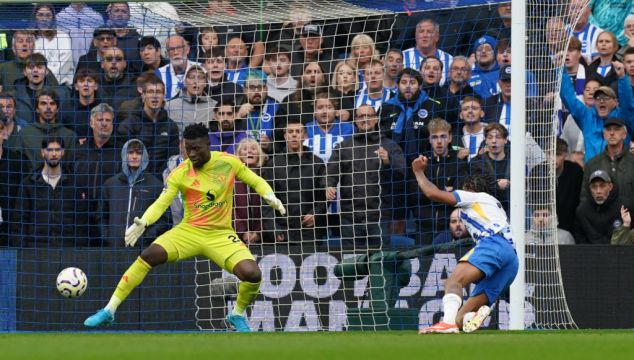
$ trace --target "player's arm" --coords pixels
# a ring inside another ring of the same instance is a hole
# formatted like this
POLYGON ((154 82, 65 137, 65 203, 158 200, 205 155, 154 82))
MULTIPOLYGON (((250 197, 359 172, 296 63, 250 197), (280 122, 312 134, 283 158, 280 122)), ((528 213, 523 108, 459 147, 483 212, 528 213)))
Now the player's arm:
POLYGON ((236 177, 243 182, 252 188, 273 208, 279 211, 283 215, 285 215, 286 211, 282 203, 275 195, 272 188, 270 186, 266 181, 251 170, 244 164, 240 161, 236 159, 237 163, 233 165, 237 167, 236 172, 236 177))
POLYGON ((457 203, 457 200, 453 193, 441 190, 426 177, 425 173, 428 163, 427 157, 421 155, 412 162, 412 168, 417 180, 418 185, 425 195, 428 198, 433 201, 440 202, 454 207, 457 203))
POLYGON ((135 217, 133 224, 126 229, 125 238, 125 242, 126 246, 134 246, 147 227, 157 221, 165 212, 178 192, 178 183, 179 175, 183 172, 175 171, 174 170, 167 180, 167 184, 158 198, 146 210, 141 218, 135 217))

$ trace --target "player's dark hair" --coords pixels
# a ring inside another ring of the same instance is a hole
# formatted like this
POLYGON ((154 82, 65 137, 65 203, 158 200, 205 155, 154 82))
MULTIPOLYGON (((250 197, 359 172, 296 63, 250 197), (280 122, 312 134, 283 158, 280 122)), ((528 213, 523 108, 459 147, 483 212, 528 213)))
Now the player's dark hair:
POLYGON ((494 188, 495 180, 488 174, 484 172, 475 172, 465 177, 463 183, 463 189, 475 192, 483 192, 492 195, 494 194, 494 188))
POLYGON ((209 131, 207 127, 202 123, 197 123, 186 126, 183 133, 183 138, 187 140, 195 140, 200 138, 204 138, 208 139, 208 135, 209 131))

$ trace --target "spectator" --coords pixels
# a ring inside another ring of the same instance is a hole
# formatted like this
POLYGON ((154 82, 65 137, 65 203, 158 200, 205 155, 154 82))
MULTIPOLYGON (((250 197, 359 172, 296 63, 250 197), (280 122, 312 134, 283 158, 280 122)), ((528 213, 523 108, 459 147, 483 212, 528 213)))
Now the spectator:
POLYGON ((613 62, 621 60, 616 55, 618 48, 618 42, 615 35, 607 31, 603 31, 597 38, 596 47, 598 54, 597 58, 589 64, 587 68, 588 72, 588 77, 597 79, 604 84, 609 85, 613 88, 617 87, 615 83, 619 77, 613 66, 613 62))
POLYGON ((16 116, 16 101, 13 95, 7 92, 0 92, 0 118, 3 125, 2 138, 8 142, 4 145, 8 145, 27 124, 25 120, 16 116))
POLYGON ((342 122, 336 118, 336 111, 337 105, 335 100, 329 97, 328 93, 323 92, 317 94, 314 103, 314 120, 306 124, 306 128, 307 138, 304 143, 314 154, 326 163, 327 163, 331 156, 335 146, 354 133, 354 126, 349 122, 342 122))
POLYGON ((216 103, 204 93, 207 85, 206 74, 202 66, 194 65, 187 70, 185 77, 185 88, 180 91, 178 96, 166 102, 166 108, 171 119, 176 122, 179 128, 179 133, 181 136, 184 129, 187 125, 197 123, 206 123, 213 118, 213 109, 216 103))
MULTIPOLYGON (((127 229, 133 222, 134 218, 142 216, 146 208, 148 208, 161 193, 163 186, 162 182, 153 175, 145 172, 150 162, 148 152, 142 142, 136 139, 131 139, 124 144, 120 154, 122 163, 120 173, 109 178, 104 182, 99 213, 102 217, 101 221, 103 241, 102 246, 124 248, 123 238, 127 229)), ((147 230, 140 240, 147 243, 151 241, 168 229, 167 212, 147 230)))
POLYGON ((488 124, 485 128, 484 133, 486 146, 484 152, 471 160, 471 169, 480 169, 484 172, 489 174, 491 178, 495 179, 495 190, 493 194, 500 202, 507 214, 509 214, 510 186, 510 155, 507 148, 508 136, 508 130, 502 125, 496 122, 488 124))
POLYGON ((634 47, 634 15, 630 14, 624 21, 624 34, 628 39, 626 44, 620 47, 619 51, 617 52, 617 56, 623 57, 623 56, 628 49, 634 47))
POLYGON ((546 21, 544 34, 545 38, 546 47, 545 52, 553 59, 557 57, 562 43, 565 43, 565 39, 569 37, 569 29, 568 29, 564 18, 560 16, 553 16, 546 21))
POLYGON ((350 53, 346 61, 348 64, 357 70, 361 83, 367 83, 365 76, 366 67, 376 63, 382 64, 379 59, 378 51, 376 50, 374 41, 368 34, 359 34, 354 36, 350 44, 350 53))
POLYGON ((233 36, 227 43, 225 50, 225 54, 226 64, 225 71, 228 80, 235 83, 240 86, 243 86, 249 71, 248 62, 248 48, 245 42, 238 36, 233 36))
POLYGON ((620 210, 622 223, 613 231, 610 243, 613 245, 634 245, 634 232, 631 228, 631 216, 629 212, 629 209, 622 206, 620 210))
POLYGON ((501 123, 510 133, 511 119, 511 66, 505 66, 500 69, 499 79, 497 82, 501 90, 499 94, 486 99, 484 104, 485 116, 484 121, 488 123, 501 123))
MULTIPOLYGON (((501 67, 510 66, 512 61, 511 47, 511 43, 509 39, 502 39, 497 42, 495 51, 498 64, 501 67)), ((526 91, 526 96, 532 98, 538 97, 539 93, 538 82, 534 73, 528 69, 525 71, 526 91)), ((498 86, 497 90, 498 92, 502 89, 498 86)))
MULTIPOLYGON (((13 35, 12 42, 12 52, 14 56, 13 60, 6 61, 0 64, 0 84, 3 91, 13 91, 16 81, 25 77, 23 69, 24 70, 26 64, 31 58, 34 52, 35 42, 35 37, 32 31, 26 30, 16 30, 13 35)), ((58 85, 57 80, 50 72, 46 76, 46 81, 50 86, 58 85)))
POLYGON ((358 108, 363 105, 371 105, 378 114, 383 103, 390 99, 393 95, 392 92, 383 86, 384 74, 385 70, 383 65, 380 60, 372 59, 365 69, 365 86, 359 90, 355 99, 355 108, 358 108))
MULTIPOLYGON (((592 108, 588 108, 585 104, 577 99, 570 78, 564 70, 563 73, 560 94, 563 104, 570 112, 573 118, 581 130, 584 136, 585 159, 586 161, 600 153, 602 150, 604 140, 602 131, 604 119, 611 117, 618 117, 628 121, 627 125, 631 128, 634 124, 631 114, 631 110, 634 106, 634 98, 632 94, 632 88, 627 77, 625 77, 624 65, 619 62, 614 62, 613 66, 619 78, 618 82, 619 94, 618 101, 616 94, 612 88, 606 86, 602 86, 594 92, 594 98, 596 102, 592 108)), ((628 135, 628 141, 631 136, 628 135)))
POLYGON ((396 142, 404 152, 406 159, 406 164, 410 164, 421 153, 430 150, 428 125, 431 120, 431 111, 432 105, 426 93, 421 91, 422 77, 416 70, 405 68, 400 73, 398 79, 398 90, 397 95, 388 100, 381 108, 380 119, 380 129, 382 134, 396 142))
POLYGON ((470 237, 470 235, 467 230, 465 226, 463 221, 460 216, 460 208, 455 208, 451 213, 449 219, 448 229, 442 232, 435 236, 432 242, 434 246, 470 237))
POLYGON ((589 175, 589 189, 590 197, 581 202, 576 211, 575 231, 574 236, 577 244, 609 244, 611 239, 613 230, 621 225, 620 216, 620 208, 624 205, 619 198, 618 188, 613 184, 609 175, 604 170, 597 170, 589 175))
POLYGON ((139 53, 141 60, 142 64, 140 70, 140 74, 149 71, 156 72, 160 68, 166 66, 170 62, 161 55, 161 46, 159 41, 155 37, 151 36, 145 36, 140 39, 139 44, 139 53))
POLYGON ((268 92, 269 96, 276 100, 278 102, 280 102, 289 95, 295 92, 297 85, 297 81, 290 75, 291 57, 289 49, 283 45, 271 48, 266 52, 265 59, 269 64, 271 71, 270 75, 266 78, 268 92))
MULTIPOLYGON (((151 36, 156 37, 159 42, 164 43, 170 35, 178 34, 194 36, 194 29, 190 27, 186 28, 179 15, 175 6, 168 2, 161 1, 155 2, 130 2, 129 5, 130 18, 127 27, 138 29, 141 36, 151 36)), ((190 44, 194 43, 193 39, 187 38, 190 44)))
POLYGON ((184 88, 184 79, 185 75, 190 68, 195 65, 200 66, 199 63, 188 60, 189 48, 184 38, 178 35, 168 37, 166 44, 166 52, 170 63, 156 70, 156 74, 161 78, 166 86, 166 100, 169 100, 177 96, 179 92, 184 88))
POLYGON ((634 48, 631 48, 631 50, 629 49, 624 52, 623 58, 623 62, 625 66, 626 73, 630 83, 634 90, 634 48))
POLYGON ((196 51, 195 53, 189 56, 193 55, 193 60, 197 62, 202 63, 208 57, 204 55, 211 52, 213 48, 220 46, 219 36, 215 29, 211 26, 203 27, 199 29, 197 38, 196 51))
POLYGON ((57 94, 54 90, 46 89, 40 89, 35 96, 36 102, 35 114, 37 115, 37 122, 30 123, 19 132, 15 139, 15 145, 11 146, 24 154, 31 164, 30 168, 33 170, 37 167, 42 155, 40 146, 47 137, 51 137, 62 138, 65 144, 70 144, 65 149, 66 159, 73 159, 72 151, 76 142, 76 135, 74 132, 58 122, 58 115, 60 100, 57 94))
POLYGON ((120 122, 124 119, 128 112, 133 111, 142 106, 143 101, 142 96, 143 90, 146 82, 162 82, 162 80, 157 76, 155 72, 145 72, 140 75, 136 78, 135 83, 136 87, 135 96, 127 100, 123 101, 120 105, 118 110, 116 113, 116 123, 120 122))
POLYGON ((79 139, 84 139, 90 134, 90 126, 91 110, 96 106, 102 102, 97 93, 99 86, 99 76, 96 72, 89 68, 79 68, 75 76, 73 97, 72 95, 67 106, 63 107, 63 119, 65 124, 78 135, 79 139))
POLYGON ((318 62, 311 62, 304 65, 304 71, 300 80, 296 91, 285 99, 282 103, 282 113, 287 114, 289 118, 295 119, 299 118, 302 123, 306 124, 314 119, 314 101, 317 93, 327 91, 326 77, 324 71, 318 62))
POLYGON ((460 144, 462 147, 458 154, 459 159, 463 159, 467 158, 469 161, 479 154, 481 154, 481 145, 485 139, 484 130, 487 124, 482 122, 484 115, 483 106, 481 98, 477 96, 466 96, 462 101, 461 105, 460 118, 464 123, 464 125, 461 130, 461 142, 460 144))
MULTIPOLYGON (((313 62, 317 62, 327 75, 331 73, 332 51, 323 47, 323 29, 321 25, 308 23, 302 26, 297 44, 292 54, 292 58, 291 75, 295 77, 302 76, 305 64, 313 62)), ((351 66, 356 69, 352 64, 351 66)))
POLYGON ((565 69, 572 81, 578 98, 583 94, 583 91, 587 78, 590 78, 585 61, 582 62, 581 43, 576 37, 571 37, 569 43, 566 53, 565 60, 565 69))
MULTIPOLYGON (((585 153, 584 136, 576 122, 573 118, 571 114, 568 113, 564 123, 561 136, 570 146, 569 154, 573 157, 578 158, 580 157, 581 165, 583 165, 585 153)), ((594 94, 602 85, 595 79, 588 79, 585 83, 581 97, 582 102, 588 109, 592 109, 595 103, 594 94)))
POLYGON ((270 184, 274 191, 288 210, 286 216, 278 216, 267 207, 263 207, 263 215, 266 229, 274 232, 276 242, 294 242, 313 241, 322 239, 327 235, 326 204, 325 190, 326 186, 326 169, 322 160, 316 156, 303 144, 306 137, 306 132, 304 126, 301 122, 290 122, 285 125, 284 136, 286 143, 286 153, 277 154, 269 160, 263 169, 263 176, 270 184), (274 225, 269 224, 274 220, 274 225))
POLYGON ((178 145, 179 139, 178 126, 168 115, 164 108, 165 96, 165 86, 159 78, 150 78, 144 85, 142 97, 143 101, 142 105, 134 111, 129 112, 126 116, 124 121, 118 126, 117 133, 121 140, 139 139, 144 145, 149 154, 149 164, 145 172, 153 175, 158 178, 161 174, 166 163, 170 156, 179 153, 178 145))
POLYGON ((124 52, 119 47, 112 47, 104 52, 104 56, 101 62, 100 82, 97 94, 100 99, 110 105, 118 110, 122 102, 134 97, 135 91, 133 81, 130 74, 124 52))
POLYGON ((207 94, 217 103, 232 102, 236 104, 241 104, 244 96, 242 86, 239 85, 229 80, 225 71, 225 52, 223 48, 218 47, 214 47, 210 53, 206 53, 204 58, 204 67, 207 73, 207 82, 208 80, 207 94))
POLYGON ((72 86, 73 80, 74 68, 71 38, 67 33, 56 29, 54 18, 54 9, 52 5, 48 4, 36 4, 33 13, 37 28, 34 51, 41 53, 47 58, 49 69, 60 84, 72 86))
POLYGON ((500 68, 497 62, 495 51, 497 40, 490 36, 486 35, 474 41, 473 48, 475 56, 475 62, 469 84, 477 94, 486 99, 498 93, 497 86, 497 80, 501 77, 500 68))
POLYGON ((359 87, 359 82, 358 75, 354 68, 353 68, 344 61, 340 61, 335 67, 330 84, 331 86, 331 94, 339 104, 340 118, 341 120, 346 121, 350 120, 351 114, 354 108, 354 103, 355 95, 359 87))
POLYGON ((248 136, 256 140, 265 152, 269 153, 273 150, 274 132, 276 129, 276 117, 280 108, 280 104, 272 98, 268 96, 268 89, 264 74, 259 71, 250 71, 245 82, 246 98, 247 102, 241 105, 238 111, 238 118, 246 120, 246 131, 248 136))
POLYGON ((469 84, 469 80, 471 77, 471 68, 468 59, 463 56, 455 56, 452 61, 449 70, 449 75, 447 83, 443 87, 444 92, 449 99, 454 103, 458 103, 466 96, 475 96, 475 91, 469 84))
POLYGON ((571 233, 557 226, 554 233, 550 229, 556 225, 556 217, 554 220, 550 205, 543 204, 541 205, 533 205, 531 216, 531 225, 525 236, 525 243, 528 245, 574 245, 575 241, 571 233))
MULTIPOLYGON (((0 136, 0 246, 9 246, 10 241, 11 215, 15 208, 16 196, 16 191, 19 187, 21 180, 27 172, 26 166, 29 162, 21 154, 8 147, 4 136, 0 136)), ((6 129, 4 123, 0 121, 0 134, 5 132, 6 129)))
POLYGON ((84 68, 89 68, 97 72, 99 72, 101 68, 101 64, 106 52, 117 46, 117 37, 114 29, 104 26, 100 26, 93 31, 92 46, 86 54, 80 56, 77 66, 77 70, 84 68))
MULTIPOLYGON (((30 123, 37 121, 36 106, 36 95, 39 90, 47 89, 55 91, 62 102, 58 104, 66 102, 68 98, 68 91, 66 87, 56 85, 56 83, 50 83, 49 71, 46 58, 41 53, 34 53, 26 62, 23 70, 24 78, 17 79, 14 83, 14 87, 13 94, 16 100, 16 110, 17 116, 30 123)), ((39 140, 35 148, 39 150, 39 140)))
POLYGON ((596 47, 598 35, 604 31, 604 30, 590 23, 589 18, 591 14, 591 8, 584 0, 572 0, 570 3, 570 10, 569 14, 574 14, 575 17, 579 16, 571 34, 581 43, 580 52, 585 59, 589 64, 595 57, 599 55, 596 47))
MULTIPOLYGON (((556 193, 556 208, 558 223, 558 227, 572 233, 574 231, 575 211, 579 204, 584 172, 583 168, 573 161, 565 160, 568 153, 568 146, 565 140, 558 138, 556 144, 555 161, 556 193)), ((531 182, 528 190, 536 192, 548 190, 549 186, 547 181, 550 177, 550 163, 544 162, 531 170, 529 177, 531 182)))
MULTIPOLYGON (((462 188, 462 179, 467 173, 467 161, 458 159, 458 152, 451 147, 452 137, 452 128, 448 122, 437 117, 428 124, 429 134, 429 139, 432 151, 428 154, 429 161, 427 178, 440 189, 447 191, 451 191, 462 188)), ((433 240, 434 235, 447 229, 447 222, 453 209, 449 206, 431 201, 419 190, 415 179, 410 179, 408 188, 410 194, 415 196, 408 196, 408 204, 414 213, 414 217, 417 221, 418 230, 423 244, 430 244, 433 240)))
POLYGON ((236 129, 235 119, 236 111, 236 107, 233 102, 217 103, 214 109, 214 120, 209 133, 211 151, 222 151, 231 154, 235 154, 235 149, 238 143, 243 139, 247 137, 247 133, 241 130, 236 129))
POLYGON ((625 139, 627 136, 627 131, 624 120, 619 118, 609 118, 604 121, 603 133, 605 150, 600 153, 586 163, 581 196, 581 200, 588 198, 588 191, 589 175, 598 170, 604 171, 609 174, 613 184, 619 188, 620 199, 626 204, 634 204, 634 155, 629 152, 629 148, 625 146, 625 139))
POLYGON ((398 88, 398 81, 397 79, 400 72, 404 68, 403 61, 403 53, 399 49, 391 48, 386 53, 382 58, 385 68, 384 87, 395 93, 398 88))
POLYGON ((56 14, 56 18, 57 28, 68 33, 70 37, 74 66, 78 64, 80 56, 86 54, 90 48, 92 42, 91 35, 96 28, 104 25, 104 21, 103 16, 94 10, 84 2, 73 2, 56 14))
POLYGON ((108 16, 107 25, 115 30, 117 41, 117 45, 124 53, 124 57, 128 61, 131 73, 135 73, 140 66, 139 45, 139 41, 140 35, 134 27, 129 23, 130 19, 130 9, 128 3, 124 2, 120 2, 116 3, 110 3, 107 7, 106 11, 108 16))
POLYGON ((440 82, 443 71, 443 65, 441 61, 434 56, 430 56, 422 61, 420 70, 422 77, 422 84, 421 89, 428 95, 432 102, 431 114, 432 118, 439 117, 447 120, 451 123, 457 123, 459 108, 459 103, 453 98, 448 96, 445 87, 440 86, 440 82))
POLYGON ((80 247, 91 245, 88 235, 88 204, 90 200, 86 190, 76 182, 75 176, 69 172, 67 167, 63 166, 65 157, 64 139, 60 137, 50 136, 40 138, 40 158, 45 161, 39 165, 37 172, 31 172, 23 179, 18 192, 15 209, 12 215, 13 234, 18 235, 13 238, 13 245, 22 248, 28 247, 41 248, 80 247))
MULTIPOLYGON (((238 180, 234 184, 234 228, 242 241, 249 244, 262 242, 264 237, 270 234, 263 232, 261 211, 263 202, 259 195, 244 183, 238 180)), ((257 141, 251 138, 246 138, 241 140, 237 147, 236 154, 247 167, 259 175, 262 167, 268 158, 257 141)))
POLYGON ((340 204, 342 247, 346 248, 363 249, 379 249, 382 243, 381 238, 380 222, 382 213, 385 219, 398 221, 404 219, 404 197, 400 185, 404 183, 406 166, 404 157, 400 148, 395 142, 381 135, 377 127, 379 119, 373 107, 368 105, 363 105, 354 111, 354 121, 356 133, 339 144, 335 149, 327 166, 327 183, 326 196, 329 201, 334 201, 339 194, 340 204), (340 191, 338 195, 337 185, 340 191))
POLYGON ((444 71, 442 72, 439 84, 443 86, 448 76, 448 70, 453 58, 453 56, 437 48, 440 37, 440 27, 438 23, 432 19, 428 18, 419 21, 416 27, 415 34, 416 46, 412 48, 403 51, 404 65, 407 68, 411 68, 416 70, 420 69, 424 59, 430 56, 434 56, 442 62, 444 71))
MULTIPOLYGON (((185 149, 185 141, 183 137, 179 142, 179 148, 180 152, 178 155, 174 155, 169 158, 167 162, 167 166, 164 170, 162 174, 162 178, 164 187, 167 186, 167 180, 172 171, 178 167, 182 162, 188 159, 187 153, 185 149)), ((178 225, 182 221, 184 214, 184 209, 182 200, 180 196, 176 196, 172 201, 170 205, 171 223, 171 227, 178 225)))
POLYGON ((86 184, 90 201, 89 205, 90 221, 90 233, 93 238, 99 238, 101 230, 99 225, 100 217, 98 213, 102 192, 102 187, 105 181, 116 174, 120 168, 120 145, 113 136, 114 124, 114 111, 107 103, 101 103, 93 107, 89 118, 90 132, 87 137, 78 143, 73 164, 75 174, 82 179, 81 183, 86 184))

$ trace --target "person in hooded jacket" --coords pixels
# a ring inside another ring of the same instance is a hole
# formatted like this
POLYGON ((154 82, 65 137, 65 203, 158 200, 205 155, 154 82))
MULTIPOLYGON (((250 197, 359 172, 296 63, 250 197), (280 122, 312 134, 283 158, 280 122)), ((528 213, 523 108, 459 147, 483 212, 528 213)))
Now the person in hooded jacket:
MULTIPOLYGON (((144 212, 160 194, 164 184, 153 175, 145 172, 149 164, 149 155, 143 143, 137 139, 131 139, 125 143, 121 151, 122 171, 118 174, 105 181, 102 192, 100 208, 103 242, 103 246, 116 247, 124 247, 123 239, 127 228, 133 223, 134 218, 142 216, 144 212)), ((141 240, 148 239, 148 241, 157 237, 168 229, 167 211, 160 220, 147 230, 141 240)))

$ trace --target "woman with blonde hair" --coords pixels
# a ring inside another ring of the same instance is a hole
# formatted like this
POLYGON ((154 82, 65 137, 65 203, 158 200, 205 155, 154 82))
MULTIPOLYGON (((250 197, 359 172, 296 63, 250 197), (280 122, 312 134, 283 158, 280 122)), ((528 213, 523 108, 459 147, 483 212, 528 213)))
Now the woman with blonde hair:
POLYGON ((358 72, 360 83, 363 84, 364 76, 363 76, 365 67, 374 59, 379 60, 379 55, 377 49, 376 49, 374 40, 368 34, 359 34, 354 36, 351 42, 350 47, 351 51, 346 62, 358 72))
POLYGON ((340 61, 336 66, 333 72, 331 82, 331 93, 332 97, 338 100, 340 113, 338 117, 343 121, 349 120, 351 111, 354 109, 354 101, 356 93, 359 88, 359 77, 357 71, 345 61, 340 61))
POLYGON ((588 78, 597 79, 603 84, 609 86, 618 80, 618 76, 612 65, 612 61, 621 61, 616 55, 619 48, 619 45, 616 37, 612 32, 604 31, 597 37, 596 44, 596 48, 598 55, 588 66, 586 72, 588 78))
MULTIPOLYGON (((262 237, 261 232, 263 231, 261 209, 263 202, 259 195, 247 185, 236 179, 234 187, 234 210, 233 225, 236 232, 242 241, 248 244, 262 242, 262 237)), ((245 138, 237 144, 236 155, 246 166, 260 176, 262 166, 267 161, 267 156, 258 142, 251 138, 245 138)))

